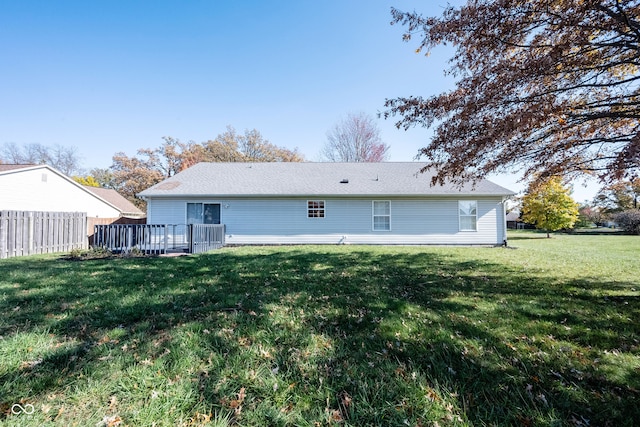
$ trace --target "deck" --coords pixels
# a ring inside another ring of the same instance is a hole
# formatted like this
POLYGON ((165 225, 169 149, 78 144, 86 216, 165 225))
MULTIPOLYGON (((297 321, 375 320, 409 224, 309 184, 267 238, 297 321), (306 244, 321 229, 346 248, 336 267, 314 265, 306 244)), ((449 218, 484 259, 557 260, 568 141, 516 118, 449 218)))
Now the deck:
POLYGON ((95 225, 93 246, 107 249, 114 253, 129 253, 133 251, 139 251, 145 254, 192 253, 201 253, 220 248, 225 245, 225 224, 112 224, 110 225, 95 225))

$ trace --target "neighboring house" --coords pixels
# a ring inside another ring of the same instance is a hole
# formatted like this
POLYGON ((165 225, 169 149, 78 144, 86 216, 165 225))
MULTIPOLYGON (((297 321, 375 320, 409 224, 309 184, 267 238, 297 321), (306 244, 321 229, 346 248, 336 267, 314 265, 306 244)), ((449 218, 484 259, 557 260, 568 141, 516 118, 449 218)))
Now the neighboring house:
POLYGON ((507 229, 533 229, 537 228, 534 225, 528 224, 522 221, 520 211, 514 210, 506 214, 507 229))
POLYGON ((226 243, 231 244, 290 244, 309 243, 332 244, 340 243, 365 244, 460 244, 499 245, 506 242, 505 201, 513 192, 486 180, 459 188, 452 185, 430 186, 431 174, 419 173, 420 164, 416 163, 200 163, 141 192, 138 196, 147 201, 147 224, 221 223, 226 225, 226 243))
POLYGON ((86 186, 82 187, 116 207, 119 211, 121 217, 130 218, 143 218, 146 216, 145 212, 141 210, 114 189, 110 189, 98 187, 86 186))
POLYGON ((520 212, 518 211, 511 211, 506 214, 506 220, 507 228, 512 229, 517 229, 519 228, 519 224, 523 222, 520 219, 520 212))
POLYGON ((88 218, 107 218, 116 219, 124 216, 131 217, 144 217, 145 213, 137 208, 114 190, 82 186, 56 169, 45 165, 14 165, 0 164, 0 210, 62 212, 86 212, 88 218))

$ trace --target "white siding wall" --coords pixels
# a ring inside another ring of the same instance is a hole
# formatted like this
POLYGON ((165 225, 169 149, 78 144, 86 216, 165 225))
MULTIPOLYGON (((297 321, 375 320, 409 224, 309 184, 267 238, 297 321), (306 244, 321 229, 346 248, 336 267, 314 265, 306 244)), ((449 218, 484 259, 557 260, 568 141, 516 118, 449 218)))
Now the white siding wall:
MULTIPOLYGON (((459 231, 458 214, 458 198, 403 199, 383 198, 377 199, 305 198, 257 199, 189 199, 188 202, 221 203, 221 222, 226 225, 227 243, 234 244, 342 243, 363 244, 501 244, 505 238, 503 205, 499 197, 486 198, 465 198, 478 201, 478 212, 477 231, 459 231), (372 200, 391 200, 391 231, 372 231, 372 200), (307 200, 325 200, 325 218, 307 218, 307 200)), ((148 201, 148 222, 154 224, 185 224, 187 199, 158 199, 148 201)))
POLYGON ((86 212, 88 217, 112 218, 119 217, 119 211, 57 174, 46 168, 30 170, 18 170, 14 172, 0 175, 0 210, 36 211, 59 212, 86 212))

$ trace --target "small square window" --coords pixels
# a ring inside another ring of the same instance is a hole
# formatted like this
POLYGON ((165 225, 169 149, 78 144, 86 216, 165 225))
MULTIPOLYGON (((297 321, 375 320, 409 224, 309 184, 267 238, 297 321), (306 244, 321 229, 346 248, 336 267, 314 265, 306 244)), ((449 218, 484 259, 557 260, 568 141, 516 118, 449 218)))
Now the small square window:
POLYGON ((324 200, 309 200, 307 203, 308 218, 325 218, 325 204, 324 200))

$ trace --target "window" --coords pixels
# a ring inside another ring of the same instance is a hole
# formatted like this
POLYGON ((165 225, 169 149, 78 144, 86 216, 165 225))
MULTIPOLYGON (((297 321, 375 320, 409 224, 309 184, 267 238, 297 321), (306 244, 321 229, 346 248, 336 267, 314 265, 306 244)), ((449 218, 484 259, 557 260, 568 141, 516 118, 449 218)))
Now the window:
POLYGON ((310 200, 307 202, 308 212, 308 218, 325 218, 325 202, 322 200, 310 200))
POLYGON ((220 204, 192 203, 187 203, 187 224, 220 224, 220 204))
POLYGON ((459 213, 459 227, 460 231, 477 231, 477 201, 458 201, 459 213))
POLYGON ((373 231, 391 231, 390 222, 390 201, 373 201, 373 231))

